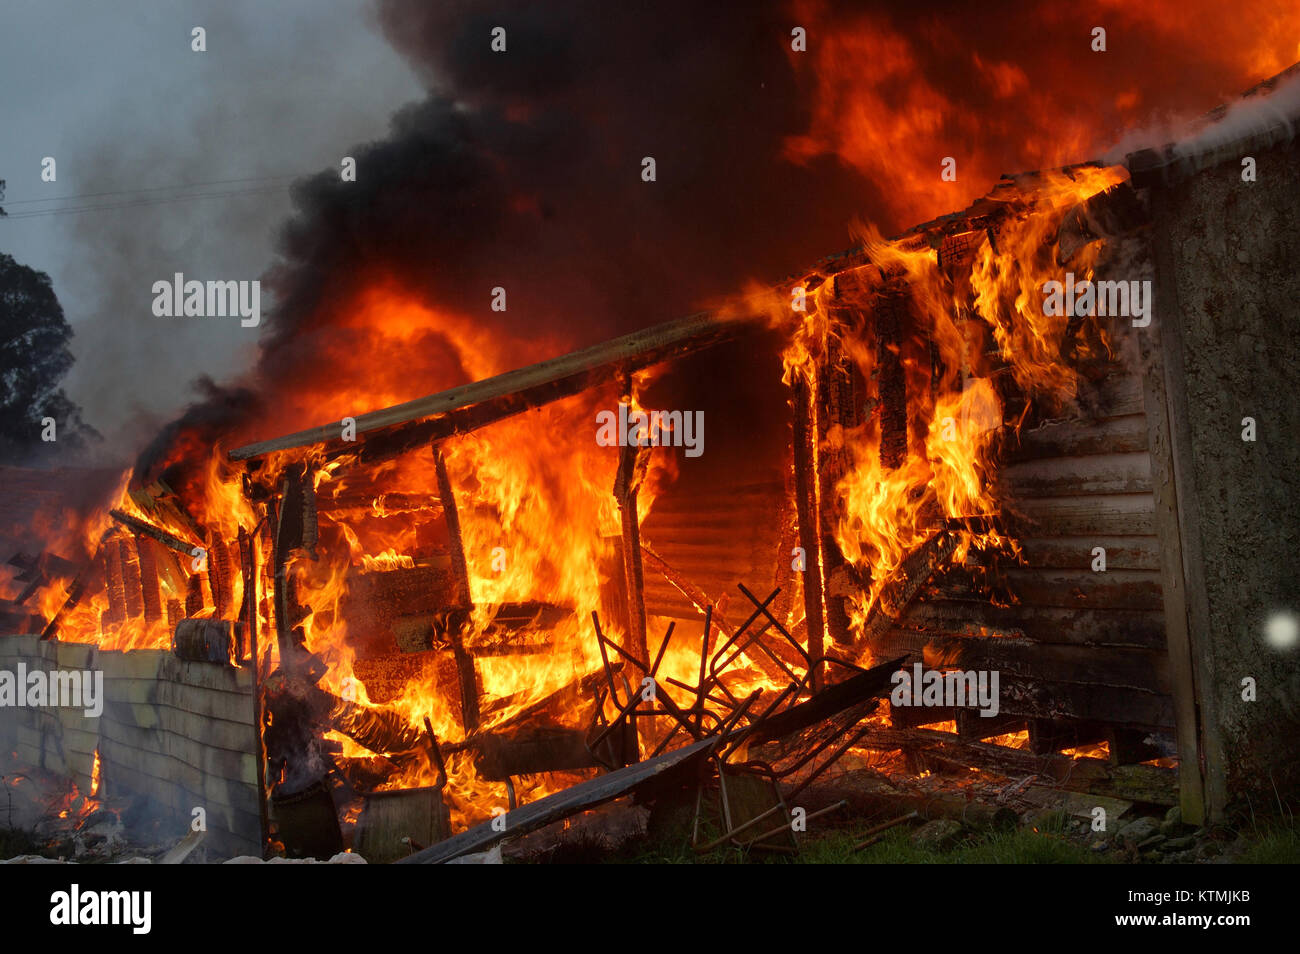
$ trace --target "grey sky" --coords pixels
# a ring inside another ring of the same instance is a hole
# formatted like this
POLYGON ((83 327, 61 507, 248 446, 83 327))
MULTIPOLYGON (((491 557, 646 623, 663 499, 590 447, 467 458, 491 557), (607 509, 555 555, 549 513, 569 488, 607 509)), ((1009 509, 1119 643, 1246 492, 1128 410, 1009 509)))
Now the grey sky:
POLYGON ((74 333, 76 364, 65 385, 70 397, 83 406, 87 420, 109 439, 104 451, 118 458, 134 453, 136 441, 190 399, 189 383, 202 372, 220 380, 238 372, 250 359, 259 330, 241 328, 238 319, 160 319, 151 315, 152 283, 182 271, 188 279, 256 279, 271 262, 276 229, 290 210, 287 177, 338 165, 352 145, 383 136, 393 109, 422 95, 422 87, 403 59, 380 37, 362 0, 195 0, 165 3, 147 0, 6 0, 0 20, 0 179, 7 179, 6 219, 0 219, 0 251, 49 274, 74 333), (100 197, 62 205, 133 202, 130 207, 76 214, 13 217, 43 207, 25 200, 253 178, 261 181, 186 190, 207 192, 254 188, 266 191, 250 195, 139 204, 159 194, 100 197), (41 182, 41 159, 49 155, 57 160, 57 183, 41 182), (207 52, 191 51, 191 30, 198 25, 207 30, 207 52))

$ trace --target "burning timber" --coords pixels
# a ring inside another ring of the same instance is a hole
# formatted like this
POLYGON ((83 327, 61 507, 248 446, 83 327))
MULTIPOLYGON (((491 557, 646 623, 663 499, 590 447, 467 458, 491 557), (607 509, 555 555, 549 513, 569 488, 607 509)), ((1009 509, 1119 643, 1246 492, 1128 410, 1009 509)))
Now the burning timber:
MULTIPOLYGON (((1225 319, 1199 270, 1239 283, 1231 261, 1190 259, 1188 235, 1294 202, 1300 188, 1238 197, 1215 171, 1163 152, 1006 178, 973 206, 888 240, 878 237, 715 314, 697 315, 416 399, 176 465, 185 481, 132 486, 85 536, 83 561, 49 553, 16 555, 24 586, 3 617, 44 637, 5 640, 14 662, 51 671, 98 652, 112 663, 102 726, 61 711, 34 713, 3 739, 34 765, 57 756, 78 781, 143 792, 157 781, 174 808, 212 789, 225 809, 223 838, 261 853, 314 854, 369 840, 383 856, 442 862, 621 798, 693 809, 693 846, 791 853, 800 843, 784 822, 795 797, 827 789, 829 766, 890 764, 896 777, 980 778, 996 802, 973 812, 996 821, 1005 802, 1082 794, 1132 805, 1178 806, 1188 822, 1220 819, 1253 778, 1292 777, 1257 735, 1262 724, 1292 725, 1287 671, 1238 632, 1239 600, 1207 567, 1247 565, 1279 600, 1300 599, 1287 579, 1287 487, 1232 459, 1209 456, 1218 420, 1259 405, 1273 421, 1296 423, 1278 368, 1234 367, 1235 401, 1211 400, 1226 331, 1265 341, 1261 315, 1294 315, 1294 305, 1251 285, 1249 306, 1225 319), (713 470, 704 469, 734 422, 710 423, 709 455, 598 438, 599 413, 647 406, 656 393, 739 360, 768 370, 787 417, 713 470), (1051 304, 1056 287, 1072 307, 1081 286, 1142 291, 1123 315, 1051 304), (884 698, 900 669, 919 687, 972 679, 982 696, 884 698), (1255 710, 1241 707, 1234 680, 1242 657, 1277 690, 1255 710), (1240 553, 1238 523, 1265 544, 1240 553)), ((866 805, 886 824, 968 812, 963 796, 875 785, 859 773, 857 789, 827 794, 810 819, 866 805)), ((1278 183, 1296 185, 1295 144, 1267 138, 1260 159, 1278 183)), ((1276 223, 1279 246, 1300 262, 1300 235, 1276 223)))

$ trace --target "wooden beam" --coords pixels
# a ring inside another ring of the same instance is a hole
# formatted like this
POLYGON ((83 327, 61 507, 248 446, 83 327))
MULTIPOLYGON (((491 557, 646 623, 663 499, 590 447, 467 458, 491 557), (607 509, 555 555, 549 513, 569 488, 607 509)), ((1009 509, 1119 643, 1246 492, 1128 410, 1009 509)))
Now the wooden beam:
POLYGON ((149 537, 137 536, 135 542, 138 553, 144 616, 146 623, 151 625, 163 619, 164 615, 157 565, 157 555, 153 548, 154 543, 149 537))
POLYGON ((512 810, 502 817, 504 821, 489 820, 396 862, 400 864, 438 864, 469 852, 480 851, 509 836, 518 836, 560 819, 597 806, 648 784, 665 785, 675 783, 685 776, 696 761, 703 759, 718 743, 717 737, 710 737, 640 763, 613 771, 512 810))
MULTIPOLYGON (((457 505, 441 446, 434 445, 433 451, 437 481, 449 535, 453 571, 467 607, 472 605, 467 563, 457 505)), ((457 670, 462 706, 462 723, 467 732, 478 727, 480 720, 477 674, 473 660, 466 652, 459 627, 453 626, 447 630, 457 670)))
MULTIPOLYGON (((355 416, 358 435, 441 415, 482 404, 505 402, 513 414, 537 403, 512 406, 509 399, 528 394, 539 396, 549 387, 549 401, 577 392, 602 375, 638 369, 731 339, 752 324, 753 319, 724 319, 711 313, 702 313, 615 338, 576 352, 397 405, 355 416)), ((294 449, 341 440, 341 425, 336 422, 234 449, 229 455, 232 460, 247 460, 275 451, 294 449)))
POLYGON ((808 651, 813 663, 813 689, 820 689, 824 654, 825 620, 823 597, 824 587, 822 575, 816 458, 816 409, 812 384, 797 372, 792 387, 792 450, 800 548, 804 551, 805 569, 801 575, 804 598, 808 651))
MULTIPOLYGON (((1192 487, 1192 449, 1179 324, 1181 313, 1168 231, 1158 229, 1153 236, 1155 321, 1137 333, 1153 472, 1154 508, 1153 520, 1163 554, 1161 573, 1179 762, 1180 807, 1186 823, 1198 825, 1220 818, 1227 799, 1226 772, 1219 725, 1208 671, 1212 657, 1209 641, 1209 612, 1198 517, 1194 501, 1185 489, 1192 487)), ((1153 188, 1150 202, 1157 207, 1164 193, 1153 188)))
POLYGON ((174 535, 147 522, 117 509, 111 509, 109 515, 118 523, 136 532, 153 538, 168 547, 187 556, 191 556, 194 545, 182 540, 174 535))
MULTIPOLYGON (((620 449, 619 463, 613 493, 618 505, 621 523, 623 567, 627 601, 627 649, 636 660, 648 660, 646 613, 644 595, 644 575, 637 502, 639 486, 644 476, 648 460, 648 449, 630 445, 620 449)), ((643 672, 635 678, 637 683, 650 673, 643 672)))
POLYGON ((244 584, 242 616, 248 641, 253 682, 253 754, 256 761, 256 775, 259 815, 261 855, 265 856, 269 833, 269 820, 265 772, 266 758, 262 732, 263 713, 260 680, 259 635, 258 629, 259 617, 259 556, 256 538, 241 525, 238 538, 244 584))
POLYGON ((145 605, 142 586, 140 565, 133 538, 121 537, 117 540, 123 574, 125 603, 128 617, 139 618, 144 617, 145 605))
POLYGON ((907 289, 904 283, 891 283, 888 289, 876 299, 873 310, 876 334, 878 381, 878 394, 881 432, 879 454, 881 465, 889 470, 895 470, 906 461, 908 446, 908 417, 906 380, 901 353, 905 323, 910 324, 907 289))

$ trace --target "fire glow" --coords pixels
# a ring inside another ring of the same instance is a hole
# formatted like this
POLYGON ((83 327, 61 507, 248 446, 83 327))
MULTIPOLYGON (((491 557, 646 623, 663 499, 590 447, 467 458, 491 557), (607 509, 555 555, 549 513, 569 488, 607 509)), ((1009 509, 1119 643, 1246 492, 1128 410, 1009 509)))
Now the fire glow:
MULTIPOLYGON (((185 495, 165 487, 123 487, 114 509, 166 534, 125 534, 113 520, 100 515, 82 530, 89 549, 116 547, 117 563, 137 581, 142 567, 159 581, 158 606, 114 606, 115 569, 85 587, 89 595, 63 610, 72 581, 50 588, 42 603, 59 621, 59 638, 124 649, 168 647, 178 614, 201 619, 254 619, 259 636, 256 654, 263 682, 280 668, 269 504, 257 504, 248 483, 276 489, 290 468, 305 463, 320 520, 314 546, 290 556, 284 573, 295 582, 286 606, 304 649, 324 665, 317 687, 336 698, 374 713, 397 713, 406 736, 421 734, 426 719, 449 750, 447 795, 459 823, 479 820, 501 804, 500 786, 480 778, 471 757, 455 746, 466 737, 465 715, 449 704, 448 685, 424 666, 374 702, 346 608, 361 575, 382 579, 392 573, 453 573, 443 519, 451 491, 468 585, 468 616, 449 625, 468 653, 499 638, 497 617, 504 606, 531 602, 559 607, 563 616, 527 631, 546 651, 477 657, 484 717, 477 729, 487 732, 602 665, 588 622, 601 605, 601 575, 620 522, 613 496, 616 456, 592 440, 569 442, 565 452, 535 453, 534 434, 588 434, 596 407, 609 406, 610 388, 596 387, 441 443, 442 480, 427 451, 407 453, 365 469, 313 449, 303 460, 283 451, 244 472, 217 448, 205 459, 186 461, 191 478, 185 495), (249 615, 239 563, 258 581, 249 615)), ((880 381, 889 364, 906 378, 912 396, 903 433, 890 436, 880 400, 852 428, 832 427, 816 453, 822 461, 841 460, 841 472, 827 491, 838 498, 834 538, 850 570, 851 627, 860 634, 907 556, 947 526, 954 539, 945 559, 959 564, 972 547, 1015 550, 1015 542, 997 529, 998 511, 988 487, 996 465, 991 438, 1005 416, 993 376, 1008 374, 1025 393, 1070 397, 1076 374, 1059 360, 1067 332, 1067 317, 1044 314, 1038 289, 1060 275, 1048 243, 1068 208, 1124 180, 1122 169, 1085 167, 1046 176, 1032 203, 957 268, 942 262, 936 248, 866 232, 864 264, 810 289, 804 313, 790 311, 787 296, 751 296, 733 307, 766 310, 787 339, 784 357, 787 384, 826 363, 832 351, 866 381, 880 381), (846 305, 864 306, 892 281, 916 320, 883 351, 878 329, 837 320, 846 305), (893 459, 881 446, 902 437, 893 459), (982 327, 993 337, 991 350, 977 335, 982 327)), ((380 381, 392 340, 453 342, 459 366, 484 376, 506 370, 504 360, 453 321, 380 287, 358 304, 363 319, 388 330, 372 352, 356 356, 380 381)), ((672 456, 650 455, 636 503, 642 521, 676 473, 672 456)), ((432 759, 418 758, 392 763, 377 790, 426 786, 438 776, 432 759)), ((662 671, 671 684, 688 684, 698 663, 698 651, 680 642, 667 650, 662 671)), ((343 759, 365 760, 376 755, 345 733, 330 731, 325 738, 343 759)), ((780 687, 758 665, 731 692, 780 687)), ((368 406, 409 396, 382 386, 350 397, 368 406)), ((1081 251, 1070 268, 1090 276, 1099 242, 1081 251)), ((524 789, 533 798, 551 789, 547 776, 531 776, 524 789)), ((1080 347, 1105 354, 1101 333, 1080 337, 1080 347)), ((610 637, 626 642, 619 620, 606 620, 610 637)), ((576 708, 560 716, 578 726, 584 717, 576 708)), ((860 649, 855 661, 869 664, 870 651, 860 649)))

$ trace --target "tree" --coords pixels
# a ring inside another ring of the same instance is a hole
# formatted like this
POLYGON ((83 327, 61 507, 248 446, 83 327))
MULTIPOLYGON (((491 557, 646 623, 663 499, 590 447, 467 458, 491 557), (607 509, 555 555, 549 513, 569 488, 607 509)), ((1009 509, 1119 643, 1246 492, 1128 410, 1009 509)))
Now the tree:
POLYGON ((99 436, 82 422, 80 410, 58 385, 75 361, 67 345, 73 335, 54 292, 48 275, 17 263, 11 256, 0 254, 0 454, 7 462, 39 452, 84 447, 87 439, 99 436), (54 419, 56 442, 42 440, 45 419, 54 419))

